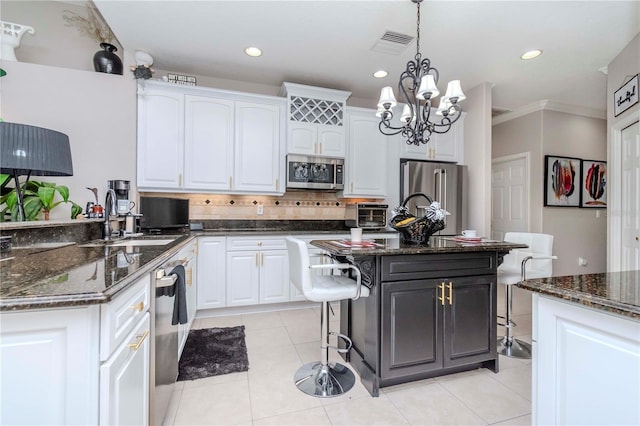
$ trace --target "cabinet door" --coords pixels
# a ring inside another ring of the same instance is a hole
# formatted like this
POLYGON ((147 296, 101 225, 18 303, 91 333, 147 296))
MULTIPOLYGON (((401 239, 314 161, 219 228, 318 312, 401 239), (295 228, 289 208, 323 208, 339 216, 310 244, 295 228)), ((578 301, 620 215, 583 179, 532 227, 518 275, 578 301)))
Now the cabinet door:
POLYGON ((441 134, 433 134, 430 145, 432 149, 430 159, 441 161, 463 163, 463 127, 464 117, 461 117, 451 128, 447 133, 441 134))
POLYGON ((496 333, 496 276, 475 276, 442 280, 446 287, 446 301, 444 313, 444 366, 448 367, 493 359, 496 357, 497 338, 496 333))
POLYGON ((226 239, 223 237, 198 237, 197 278, 196 282, 197 288, 197 305, 198 309, 206 309, 217 308, 226 306, 226 239))
POLYGON ((97 424, 99 401, 98 349, 100 328, 99 323, 99 306, 89 308, 12 312, 2 312, 0 319, 2 327, 0 337, 0 423, 4 425, 15 424, 97 424))
POLYGON ((238 251, 236 252, 227 252, 227 306, 233 306, 250 305, 259 303, 259 273, 260 253, 257 251, 238 251))
POLYGON ((184 98, 182 94, 166 91, 145 88, 138 97, 138 122, 137 183, 139 188, 168 189, 182 188, 183 161, 184 107, 184 98))
POLYGON ((289 286, 288 255, 286 250, 271 250, 267 251, 261 251, 260 256, 260 303, 270 303, 285 302, 289 301, 289 286))
POLYGON ((150 315, 147 311, 143 319, 129 337, 100 368, 100 424, 107 425, 144 425, 149 423, 149 381, 150 359, 150 315))
POLYGON ((184 189, 229 190, 232 176, 234 131, 234 101, 197 96, 185 95, 185 176, 184 189))
POLYGON ((344 126, 332 125, 317 125, 317 143, 318 141, 317 153, 323 156, 338 157, 345 157, 345 138, 345 131, 344 126))
POLYGON ((277 193, 284 185, 279 182, 279 173, 281 165, 280 152, 281 131, 280 126, 280 106, 245 102, 236 102, 236 120, 235 163, 233 185, 234 190, 246 192, 277 193))
POLYGON ((287 152, 292 154, 313 155, 317 155, 317 126, 314 124, 302 122, 288 122, 288 148, 287 152))
POLYGON ((387 192, 387 137, 378 130, 378 120, 375 116, 375 110, 368 111, 348 112, 348 153, 345 166, 347 177, 344 194, 346 196, 360 196, 385 197, 387 192))
POLYGON ((381 346, 381 378, 385 379, 423 373, 442 368, 442 318, 439 283, 437 280, 413 280, 388 283, 382 283, 382 304, 381 321, 382 325, 381 346))

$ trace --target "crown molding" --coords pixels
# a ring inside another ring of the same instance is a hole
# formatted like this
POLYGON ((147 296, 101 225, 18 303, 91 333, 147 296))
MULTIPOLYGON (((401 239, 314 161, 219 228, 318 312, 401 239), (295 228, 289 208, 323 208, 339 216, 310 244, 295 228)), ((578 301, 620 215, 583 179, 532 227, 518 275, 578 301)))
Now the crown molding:
POLYGON ((602 119, 606 119, 606 111, 597 110, 597 109, 566 104, 548 100, 542 100, 524 106, 518 109, 499 115, 492 119, 492 125, 497 125, 534 112, 542 110, 546 110, 566 113, 588 117, 602 119))

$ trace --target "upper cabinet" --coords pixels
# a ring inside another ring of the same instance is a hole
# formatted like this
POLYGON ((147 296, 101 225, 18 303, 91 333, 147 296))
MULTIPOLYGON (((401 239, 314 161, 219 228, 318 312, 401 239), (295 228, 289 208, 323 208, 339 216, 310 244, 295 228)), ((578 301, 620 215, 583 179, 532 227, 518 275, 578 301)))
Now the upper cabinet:
POLYGON ((388 137, 380 132, 378 127, 379 119, 375 116, 376 110, 370 109, 347 107, 347 130, 348 134, 347 153, 345 160, 345 187, 342 197, 365 197, 384 198, 387 194, 387 146, 390 142, 388 137))
POLYGON ((287 98, 287 154, 296 154, 335 157, 344 157, 346 149, 345 112, 347 98, 350 96, 350 92, 333 90, 284 82, 281 91, 281 95, 287 98))
POLYGON ((138 95, 138 185, 140 190, 159 191, 163 190, 238 193, 252 193, 282 195, 284 191, 284 168, 280 159, 284 153, 286 99, 204 88, 180 86, 168 83, 147 80, 140 84, 138 95))
POLYGON ((464 124, 465 114, 463 113, 459 120, 455 123, 447 133, 441 134, 433 133, 429 142, 425 145, 415 146, 417 145, 408 145, 403 142, 400 151, 400 158, 437 161, 452 162, 463 164, 464 162, 463 144, 464 134, 464 124))

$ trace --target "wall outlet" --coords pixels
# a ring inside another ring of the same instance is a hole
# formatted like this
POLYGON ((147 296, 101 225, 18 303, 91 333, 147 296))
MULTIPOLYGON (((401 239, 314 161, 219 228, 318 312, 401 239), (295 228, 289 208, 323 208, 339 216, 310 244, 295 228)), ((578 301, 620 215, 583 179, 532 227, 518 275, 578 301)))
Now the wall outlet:
POLYGON ((586 259, 582 257, 578 257, 578 265, 581 266, 585 266, 587 265, 587 261, 586 259))
POLYGON ((264 211, 264 206, 262 204, 258 204, 257 207, 257 215, 263 215, 264 211))

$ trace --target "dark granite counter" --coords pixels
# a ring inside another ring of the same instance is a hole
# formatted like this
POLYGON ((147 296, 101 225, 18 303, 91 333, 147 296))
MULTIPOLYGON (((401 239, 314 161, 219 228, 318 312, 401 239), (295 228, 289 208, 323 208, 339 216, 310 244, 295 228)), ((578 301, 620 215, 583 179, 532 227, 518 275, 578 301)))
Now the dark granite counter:
POLYGON ((515 248, 526 248, 526 245, 498 241, 484 240, 481 242, 462 242, 454 240, 452 237, 431 237, 429 246, 404 244, 399 238, 387 239, 373 239, 375 245, 349 246, 345 242, 328 240, 314 240, 310 244, 325 250, 334 255, 341 256, 364 256, 387 255, 425 254, 442 253, 453 253, 487 251, 496 251, 506 253, 515 248))
POLYGON ((555 277, 527 280, 516 284, 518 287, 545 295, 584 305, 595 309, 625 316, 640 320, 640 271, 618 272, 555 277))
POLYGON ((110 301, 116 294, 175 254, 186 244, 194 238, 188 234, 178 235, 174 242, 164 245, 124 246, 98 246, 88 247, 75 243, 61 247, 40 244, 26 248, 14 248, 10 253, 3 253, 0 263, 0 311, 64 307, 103 303, 110 301))

